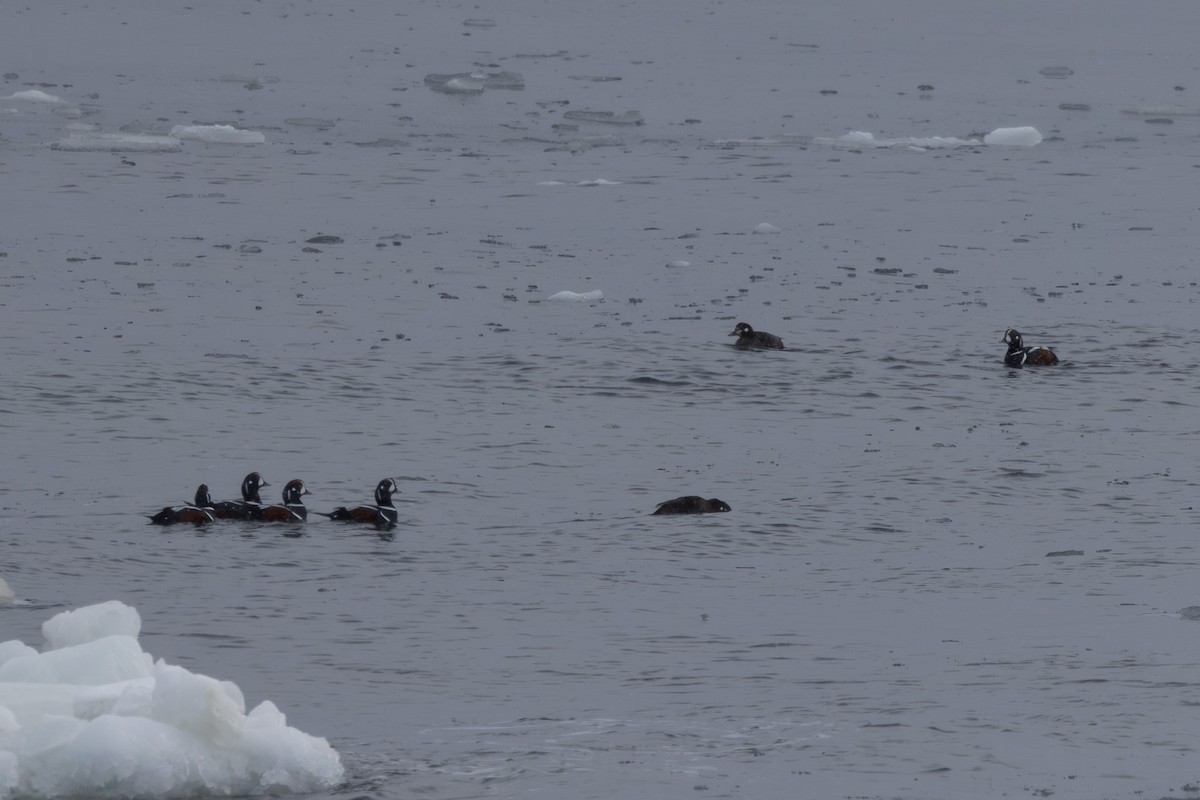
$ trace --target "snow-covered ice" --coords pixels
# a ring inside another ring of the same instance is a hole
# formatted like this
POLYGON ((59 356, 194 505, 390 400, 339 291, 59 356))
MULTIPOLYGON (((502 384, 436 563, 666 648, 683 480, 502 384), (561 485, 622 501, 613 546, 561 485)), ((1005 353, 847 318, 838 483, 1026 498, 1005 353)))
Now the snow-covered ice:
POLYGON ((177 125, 172 128, 170 135, 178 139, 187 140, 197 140, 211 143, 230 144, 260 144, 265 142, 265 135, 261 132, 239 129, 229 125, 193 125, 189 126, 177 125))
POLYGON ((0 99, 9 100, 22 100, 32 102, 52 104, 62 103, 63 99, 61 97, 47 93, 37 89, 18 91, 0 99))
POLYGON ((44 647, 41 652, 17 640, 0 643, 0 798, 160 798, 298 793, 330 789, 343 778, 340 757, 326 741, 286 726, 286 717, 268 700, 248 712, 238 686, 153 659, 137 642, 142 620, 136 610, 116 600, 57 614, 43 624, 44 647))

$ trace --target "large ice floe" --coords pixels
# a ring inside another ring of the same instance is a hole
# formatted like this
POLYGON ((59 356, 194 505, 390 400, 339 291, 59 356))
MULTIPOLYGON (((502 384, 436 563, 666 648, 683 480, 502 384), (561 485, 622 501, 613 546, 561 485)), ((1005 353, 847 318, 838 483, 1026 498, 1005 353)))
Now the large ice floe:
POLYGON ((301 793, 330 789, 341 781, 344 771, 337 753, 326 741, 287 726, 284 715, 268 700, 246 713, 242 691, 235 685, 153 659, 137 642, 142 622, 136 610, 116 600, 57 614, 41 626, 45 644, 41 652, 17 640, 0 643, 0 800, 28 798, 110 798, 149 799, 301 793))
POLYGON ((55 150, 85 152, 90 151, 113 152, 175 152, 181 150, 183 139, 221 145, 252 145, 265 143, 265 136, 262 132, 238 129, 228 125, 175 125, 168 135, 141 134, 124 132, 106 133, 98 131, 94 126, 85 123, 69 126, 65 137, 49 146, 55 150))
POLYGON ((871 132, 853 131, 837 138, 817 138, 813 140, 819 144, 839 146, 887 148, 898 147, 920 150, 965 147, 972 147, 981 145, 1030 147, 1035 146, 1043 140, 1041 133, 1034 127, 1022 126, 1007 128, 997 128, 979 138, 973 137, 965 139, 957 137, 935 136, 927 136, 888 138, 877 138, 871 132))

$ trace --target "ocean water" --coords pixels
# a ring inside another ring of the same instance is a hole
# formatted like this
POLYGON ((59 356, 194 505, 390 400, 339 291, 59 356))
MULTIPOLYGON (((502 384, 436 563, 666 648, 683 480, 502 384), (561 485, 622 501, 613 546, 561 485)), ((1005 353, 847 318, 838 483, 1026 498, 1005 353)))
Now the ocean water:
POLYGON ((22 601, 0 611, 0 637, 36 642, 40 623, 58 609, 115 598, 139 608, 146 650, 275 702, 296 728, 330 739, 348 765, 336 798, 1166 797, 1200 792, 1196 549, 1197 291, 1194 238, 1200 115, 1191 5, 1023 2, 973 6, 860 2, 808 8, 780 2, 569 6, 529 0, 504 5, 359 3, 352 8, 270 1, 248 5, 139 2, 11 9, 0 31, 0 364, 0 572, 22 601), (379 478, 397 478, 402 523, 390 537, 316 518, 299 530, 251 524, 153 528, 145 515, 190 498, 201 481, 227 500, 249 470, 263 472, 271 501, 293 476, 306 480, 313 511, 368 501, 379 478), (873 147, 836 141, 851 130, 890 140, 939 136, 971 140, 997 128, 1029 125, 1045 137, 1037 146, 873 147), (227 125, 265 135, 262 145, 185 141, 164 151, 135 136, 167 136, 175 125, 227 125), (1006 369, 1000 337, 1010 325, 1063 358, 1054 369, 1006 369), (656 503, 683 493, 722 498, 732 513, 653 518, 656 503), (740 320, 783 337, 786 352, 737 351, 727 335, 740 320), (599 292, 598 302, 551 302, 555 292, 599 292), (11 97, 36 88, 60 103, 11 97))

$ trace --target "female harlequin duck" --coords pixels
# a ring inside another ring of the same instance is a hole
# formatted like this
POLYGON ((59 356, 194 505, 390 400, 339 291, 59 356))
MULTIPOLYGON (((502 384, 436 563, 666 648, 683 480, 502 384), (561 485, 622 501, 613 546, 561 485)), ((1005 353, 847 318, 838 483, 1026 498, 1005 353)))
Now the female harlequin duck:
POLYGON ((165 507, 159 512, 149 518, 152 523, 158 525, 172 525, 178 523, 188 523, 199 525, 210 523, 216 518, 209 490, 206 484, 201 484, 197 489, 193 503, 176 507, 165 507))
POLYGON ((259 493, 260 488, 271 485, 257 472, 252 472, 244 478, 241 488, 242 501, 224 501, 213 504, 213 510, 216 517, 223 519, 261 519, 262 503, 259 493))
POLYGON ((754 348, 783 350, 785 348, 781 338, 772 334, 755 330, 747 323, 739 322, 729 335, 739 337, 735 343, 735 347, 744 348, 754 348))
POLYGON ((1008 350, 1004 358, 1005 363, 1010 366, 1019 367, 1027 364, 1032 365, 1052 365, 1057 364, 1059 360, 1053 351, 1049 348, 1042 346, 1025 347, 1020 333, 1014 329, 1010 328, 1005 331, 1003 342, 1008 344, 1008 350))
POLYGON ((283 504, 262 507, 259 515, 256 519, 269 522, 283 522, 290 523, 307 521, 307 510, 302 501, 302 496, 310 493, 300 479, 293 479, 284 486, 282 493, 283 504))
POLYGON ((697 496, 683 496, 659 503, 653 515, 698 514, 716 512, 728 512, 732 509, 728 504, 716 498, 707 499, 697 496))
POLYGON ((360 506, 352 508, 338 507, 332 513, 316 512, 336 521, 371 524, 378 528, 390 528, 398 522, 398 512, 392 502, 392 494, 398 490, 395 481, 389 477, 379 482, 375 490, 375 506, 360 506))

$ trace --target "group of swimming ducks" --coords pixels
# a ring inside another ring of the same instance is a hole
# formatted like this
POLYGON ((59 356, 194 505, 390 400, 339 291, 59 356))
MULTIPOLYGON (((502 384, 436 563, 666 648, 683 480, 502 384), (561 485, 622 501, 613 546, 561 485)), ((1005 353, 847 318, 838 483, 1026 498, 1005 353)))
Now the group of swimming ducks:
MULTIPOLYGON (((1001 341, 1009 346, 1004 360, 1007 365, 1017 367, 1028 365, 1045 366, 1057 364, 1059 360, 1056 355, 1050 348, 1042 346, 1025 346, 1021 334, 1013 328, 1008 328, 1001 341)), ((781 338, 769 333, 755 330, 747 323, 739 322, 729 335, 738 337, 735 347, 746 349, 769 349, 782 350, 786 349, 781 338)))
MULTIPOLYGON (((149 518, 153 524, 164 525, 186 523, 202 525, 221 519, 251 520, 265 522, 295 523, 306 521, 308 513, 302 499, 309 492, 301 479, 290 480, 283 488, 281 505, 263 505, 258 490, 269 485, 258 472, 252 472, 242 481, 242 500, 214 503, 207 484, 199 485, 192 503, 166 507, 149 518)), ((398 514, 391 497, 398 490, 394 479, 386 478, 377 483, 373 505, 335 508, 332 512, 315 512, 332 520, 371 525, 378 529, 389 529, 397 524, 398 514)), ((1009 366, 1020 367, 1027 365, 1045 366, 1059 363, 1056 354, 1046 346, 1024 346, 1022 334, 1009 327, 1001 341, 1009 346, 1003 361, 1009 366)), ((721 499, 687 495, 659 503, 652 515, 669 515, 729 512, 732 508, 721 499)), ((755 330, 747 323, 739 322, 729 335, 738 337, 735 347, 746 349, 786 350, 781 338, 773 334, 755 330)))
MULTIPOLYGON (((177 506, 168 506, 149 518, 154 525, 171 525, 181 523, 204 525, 220 519, 243 520, 276 523, 299 523, 307 520, 308 511, 301 498, 310 493, 302 480, 294 479, 286 483, 282 492, 282 504, 268 505, 262 503, 259 494, 261 488, 269 485, 259 472, 252 472, 244 478, 241 488, 242 500, 214 502, 206 483, 197 488, 193 502, 177 506)), ((379 482, 375 490, 375 504, 352 507, 340 506, 329 512, 315 512, 332 520, 371 525, 378 529, 392 528, 398 522, 398 512, 391 499, 397 488, 394 478, 385 478, 379 482)))

